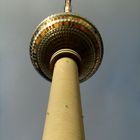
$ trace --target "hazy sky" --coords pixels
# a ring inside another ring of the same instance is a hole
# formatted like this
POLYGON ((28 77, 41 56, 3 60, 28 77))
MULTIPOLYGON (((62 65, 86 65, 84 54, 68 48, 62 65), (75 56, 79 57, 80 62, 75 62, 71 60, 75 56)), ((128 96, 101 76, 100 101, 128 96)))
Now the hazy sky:
MULTIPOLYGON (((104 44, 104 56, 102 64, 94 76, 87 81, 81 84, 81 94, 85 126, 86 140, 140 140, 140 61, 140 0, 73 0, 72 4, 73 6, 73 12, 77 13, 93 22, 99 30, 102 36, 104 44)), ((0 140, 41 140, 41 136, 42 134, 50 87, 50 83, 41 77, 34 69, 31 63, 29 55, 29 45, 33 30, 46 17, 54 13, 63 12, 64 0, 0 0, 0 140)))

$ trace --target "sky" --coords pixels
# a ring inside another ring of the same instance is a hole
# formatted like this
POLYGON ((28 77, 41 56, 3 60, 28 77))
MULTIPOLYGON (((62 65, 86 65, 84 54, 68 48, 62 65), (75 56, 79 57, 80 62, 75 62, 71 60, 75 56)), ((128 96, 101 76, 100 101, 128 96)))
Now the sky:
MULTIPOLYGON (((87 81, 81 84, 80 83, 81 91, 81 95, 83 111, 86 140, 140 140, 140 62, 139 64, 140 56, 140 0, 73 0, 72 2, 73 12, 85 17, 97 27, 102 37, 104 45, 104 55, 102 63, 97 72, 87 81)), ((30 60, 29 51, 29 46, 32 33, 37 25, 45 18, 50 15, 56 13, 63 12, 64 0, 4 0, 0 0, 0 140, 41 140, 45 118, 45 114, 47 107, 49 92, 51 84, 39 75, 34 69, 30 60)))

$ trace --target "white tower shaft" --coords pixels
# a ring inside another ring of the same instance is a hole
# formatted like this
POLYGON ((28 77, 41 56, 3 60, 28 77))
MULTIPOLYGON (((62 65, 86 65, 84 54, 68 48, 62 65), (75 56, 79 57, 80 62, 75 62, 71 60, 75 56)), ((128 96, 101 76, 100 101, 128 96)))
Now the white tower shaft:
POLYGON ((73 59, 66 57, 62 58, 60 58, 55 64, 54 69, 52 82, 49 100, 48 109, 46 115, 46 120, 44 128, 43 140, 84 140, 84 132, 83 121, 81 105, 80 92, 79 83, 78 68, 76 63, 73 59))

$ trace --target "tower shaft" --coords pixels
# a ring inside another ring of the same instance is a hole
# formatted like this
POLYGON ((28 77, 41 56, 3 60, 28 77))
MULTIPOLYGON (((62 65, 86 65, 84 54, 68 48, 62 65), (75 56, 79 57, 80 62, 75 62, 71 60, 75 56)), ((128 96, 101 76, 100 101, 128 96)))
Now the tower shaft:
POLYGON ((71 58, 67 57, 63 57, 58 60, 55 64, 54 69, 53 76, 50 93, 48 108, 46 115, 46 121, 45 123, 43 136, 42 140, 84 140, 84 132, 83 121, 81 105, 80 92, 79 83, 78 68, 76 62, 71 58))

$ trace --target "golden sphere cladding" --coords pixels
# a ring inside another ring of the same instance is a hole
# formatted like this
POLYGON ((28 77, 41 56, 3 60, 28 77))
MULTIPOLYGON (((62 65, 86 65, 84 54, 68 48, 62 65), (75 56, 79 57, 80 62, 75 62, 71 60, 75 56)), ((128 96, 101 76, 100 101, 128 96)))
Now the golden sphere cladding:
POLYGON ((71 13, 59 13, 61 14, 57 14, 50 16, 41 22, 37 27, 35 31, 31 40, 30 47, 30 54, 32 62, 36 70, 44 77, 48 80, 51 81, 53 72, 50 67, 50 60, 53 54, 57 51, 61 49, 71 49, 78 53, 80 55, 81 59, 81 63, 79 67, 79 79, 81 82, 84 81, 90 77, 95 73, 99 66, 101 62, 103 55, 103 45, 101 37, 98 31, 95 26, 85 19, 77 15, 75 15, 71 13))

